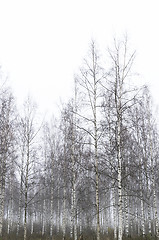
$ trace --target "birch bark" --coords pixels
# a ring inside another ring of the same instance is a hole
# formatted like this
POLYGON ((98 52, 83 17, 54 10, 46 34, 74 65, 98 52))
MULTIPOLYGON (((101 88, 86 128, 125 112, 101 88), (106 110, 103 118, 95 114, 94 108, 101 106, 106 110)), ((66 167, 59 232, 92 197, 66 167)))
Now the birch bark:
POLYGON ((117 151, 118 169, 118 174, 117 172, 118 178, 118 219, 118 240, 122 240, 123 227, 122 224, 123 219, 122 218, 122 165, 121 146, 121 133, 122 115, 122 94, 123 90, 124 72, 122 78, 120 76, 119 54, 119 51, 118 49, 115 63, 116 79, 116 83, 115 81, 116 86, 115 93, 116 91, 115 99, 116 103, 117 121, 117 151))
POLYGON ((4 206, 5 190, 6 174, 6 162, 7 158, 6 156, 7 150, 7 146, 6 137, 3 136, 1 137, 5 139, 2 139, 2 146, 1 146, 4 152, 2 152, 1 156, 2 160, 1 158, 0 171, 0 238, 2 235, 3 220, 4 212, 4 206))
POLYGON ((114 188, 112 193, 113 195, 113 213, 114 227, 114 239, 117 239, 117 222, 116 224, 117 220, 116 205, 115 196, 116 198, 115 193, 116 192, 114 188))
POLYGON ((119 105, 120 106, 119 109, 118 126, 118 134, 117 138, 118 154, 118 229, 119 227, 118 238, 120 240, 122 240, 122 234, 123 230, 122 225, 122 184, 121 180, 122 180, 121 176, 122 172, 122 166, 121 149, 121 135, 120 137, 121 133, 121 101, 119 105))
POLYGON ((42 237, 45 233, 45 219, 46 215, 45 217, 46 207, 46 201, 44 198, 43 206, 42 219, 42 237))
POLYGON ((128 204, 128 198, 126 194, 124 201, 125 199, 125 234, 127 238, 129 234, 129 219, 128 204))
POLYGON ((54 157, 52 152, 51 161, 51 203, 50 208, 51 208, 50 223, 50 236, 52 240, 53 238, 53 203, 54 193, 53 189, 54 185, 53 187, 54 179, 54 169, 53 171, 54 165, 54 157))
POLYGON ((64 186, 64 190, 63 201, 63 224, 62 222, 63 226, 63 240, 67 239, 66 238, 66 186, 64 186))
POLYGON ((62 225, 63 235, 63 240, 67 239, 66 238, 66 147, 65 145, 66 141, 66 137, 65 135, 64 150, 64 167, 63 172, 64 170, 63 176, 64 174, 64 178, 63 187, 64 185, 63 194, 63 219, 62 223, 63 227, 62 225))
POLYGON ((97 85, 98 81, 96 77, 97 73, 97 56, 95 52, 95 47, 93 43, 92 45, 92 67, 93 85, 93 97, 92 101, 90 98, 90 101, 92 105, 93 118, 94 128, 94 152, 95 170, 95 175, 96 193, 96 221, 97 225, 96 228, 97 236, 97 240, 100 240, 100 219, 99 202, 99 181, 98 164, 98 138, 97 121, 97 85))
POLYGON ((16 233, 18 237, 21 221, 22 206, 22 202, 23 188, 23 182, 24 178, 23 180, 24 170, 24 145, 23 143, 22 156, 22 160, 20 172, 21 172, 20 177, 20 184, 19 197, 19 201, 18 205, 19 205, 18 210, 18 214, 17 229, 17 233, 16 233))
POLYGON ((76 128, 75 130, 76 124, 76 117, 75 119, 74 114, 76 107, 76 97, 75 99, 75 105, 73 102, 73 107, 72 124, 72 150, 71 154, 72 162, 72 216, 73 222, 74 236, 74 240, 77 240, 77 214, 76 197, 76 177, 75 160, 75 138, 76 128))
MULTIPOLYGON (((24 240, 26 240, 27 236, 27 219, 28 203, 28 180, 29 170, 30 154, 30 140, 29 131, 27 134, 27 159, 26 166, 25 179, 25 183, 24 196, 25 200, 24 205, 24 240)), ((28 128, 29 130, 29 125, 28 128)))
POLYGON ((4 203, 5 189, 5 181, 4 176, 1 176, 0 183, 0 236, 2 236, 3 219, 4 211, 4 203))

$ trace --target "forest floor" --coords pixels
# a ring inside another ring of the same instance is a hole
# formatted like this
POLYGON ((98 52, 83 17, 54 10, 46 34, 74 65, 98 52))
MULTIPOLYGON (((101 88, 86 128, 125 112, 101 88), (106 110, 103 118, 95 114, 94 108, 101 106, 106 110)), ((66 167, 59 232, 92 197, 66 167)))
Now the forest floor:
MULTIPOLYGON (((33 233, 35 234, 29 235, 28 235, 26 240, 63 240, 63 238, 62 234, 56 235, 55 234, 52 238, 48 235, 44 235, 33 233)), ((123 240, 157 240, 157 237, 150 234, 148 234, 144 236, 136 236, 138 235, 130 236, 123 236, 123 240)), ((10 234, 3 234, 2 238, 1 236, 0 239, 1 240, 23 240, 23 234, 20 234, 18 237, 15 232, 10 234)), ((86 232, 82 235, 78 236, 78 240, 96 240, 96 236, 94 232, 86 232)), ((113 231, 111 231, 109 235, 103 234, 101 234, 100 240, 114 240, 113 231)), ((73 238, 70 238, 69 234, 68 236, 67 234, 65 240, 73 240, 73 238)))

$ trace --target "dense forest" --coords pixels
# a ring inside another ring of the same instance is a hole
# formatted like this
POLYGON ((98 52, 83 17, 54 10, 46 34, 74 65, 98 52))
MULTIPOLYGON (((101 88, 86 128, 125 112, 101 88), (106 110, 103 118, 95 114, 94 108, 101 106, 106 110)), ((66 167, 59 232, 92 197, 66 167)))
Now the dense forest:
POLYGON ((135 58, 135 52, 131 52, 126 38, 120 41, 114 40, 114 46, 101 54, 97 48, 95 41, 91 41, 88 53, 74 79, 74 90, 72 94, 72 98, 61 106, 60 118, 53 117, 47 122, 40 120, 37 107, 31 97, 27 97, 22 110, 17 110, 15 99, 10 88, 1 79, 0 98, 0 239, 9 239, 13 240, 24 239, 58 239, 89 240, 140 238, 146 239, 159 238, 158 214, 159 186, 159 139, 156 120, 153 111, 152 99, 148 87, 139 85, 140 77, 133 73, 133 65, 135 58))

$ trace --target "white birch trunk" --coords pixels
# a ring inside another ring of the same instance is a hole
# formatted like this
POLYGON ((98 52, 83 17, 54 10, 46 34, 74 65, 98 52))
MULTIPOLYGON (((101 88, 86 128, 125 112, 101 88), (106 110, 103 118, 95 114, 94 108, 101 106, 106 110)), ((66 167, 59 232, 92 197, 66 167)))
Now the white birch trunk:
POLYGON ((76 193, 75 186, 74 184, 73 195, 74 208, 73 213, 74 211, 74 240, 77 240, 77 215, 76 200, 76 193))
POLYGON ((73 189, 72 187, 71 194, 71 220, 70 233, 70 237, 73 238, 73 221, 74 223, 73 218, 74 220, 73 211, 73 189))
POLYGON ((21 222, 21 218, 22 206, 22 201, 23 187, 23 179, 24 165, 24 152, 22 155, 22 161, 21 176, 20 188, 19 195, 20 195, 19 200, 18 216, 17 227, 17 236, 19 233, 20 226, 21 222))
POLYGON ((3 193, 2 186, 2 178, 1 176, 0 183, 0 236, 2 236, 2 232, 3 220, 3 203, 4 205, 3 200, 3 195, 2 191, 3 193))
MULTIPOLYGON (((75 160, 75 141, 76 125, 76 117, 74 117, 74 113, 73 112, 72 119, 72 156, 71 154, 72 160, 72 215, 74 234, 74 240, 77 240, 77 214, 76 197, 76 177, 75 160)), ((76 84, 75 86, 75 103, 73 103, 73 111, 76 111, 76 84)))
POLYGON ((30 150, 29 146, 30 148, 29 143, 30 145, 29 140, 29 134, 28 132, 27 147, 27 159, 26 166, 25 181, 25 194, 24 192, 25 196, 24 211, 24 240, 26 240, 27 236, 27 218, 28 202, 28 182, 29 168, 30 154, 30 150))
MULTIPOLYGON (((141 214, 141 227, 143 238, 145 235, 145 215, 144 208, 143 193, 143 178, 142 180, 143 175, 143 171, 142 169, 139 176, 140 186, 140 197, 141 201, 140 199, 141 214)), ((141 161, 140 159, 140 163, 141 165, 141 161)))
POLYGON ((129 234, 129 219, 128 206, 128 198, 126 194, 125 199, 125 233, 127 237, 129 234))
POLYGON ((31 236, 33 234, 34 228, 34 213, 32 213, 30 217, 31 217, 31 236))
MULTIPOLYGON (((110 221, 109 210, 107 210, 109 209, 105 210, 104 219, 104 224, 106 227, 106 233, 108 236, 108 230, 110 221)), ((104 226, 103 225, 103 227, 104 227, 104 226)))
POLYGON ((10 229, 10 214, 9 207, 9 203, 8 203, 7 216, 8 221, 7 228, 7 232, 9 235, 10 229))
MULTIPOLYGON (((34 210, 35 209, 35 205, 33 202, 32 207, 32 213, 30 217, 31 217, 31 236, 33 234, 34 230, 34 222, 36 218, 36 214, 34 210)), ((33 196, 34 194, 34 188, 33 190, 33 196)), ((35 173, 35 172, 34 171, 34 173, 35 173)))
POLYGON ((82 215, 80 211, 78 212, 79 220, 79 232, 81 236, 82 230, 82 215))
POLYGON ((42 237, 45 233, 45 216, 46 206, 46 202, 44 198, 43 208, 42 221, 42 237))
POLYGON ((133 236, 134 235, 133 222, 134 218, 133 217, 133 200, 130 196, 129 201, 129 210, 131 213, 130 219, 129 220, 130 232, 130 236, 133 236))
POLYGON ((122 193, 121 178, 121 158, 120 160, 118 170, 118 198, 119 196, 118 205, 118 229, 119 227, 118 234, 118 239, 121 240, 122 240, 122 234, 123 230, 122 225, 122 193))
POLYGON ((50 206, 51 210, 50 221, 50 236, 52 240, 53 232, 53 183, 54 179, 53 174, 53 162, 52 162, 51 177, 51 202, 50 206))
POLYGON ((140 218, 138 209, 136 206, 135 216, 136 224, 136 228, 137 234, 139 237, 140 233, 140 218))
MULTIPOLYGON (((28 170, 27 171, 26 179, 25 186, 25 200, 24 215, 24 240, 26 240, 27 234, 27 214, 28 202, 27 204, 28 198, 28 170)), ((28 167, 27 165, 27 170, 28 168, 28 167)))
POLYGON ((97 128, 97 95, 96 77, 95 62, 95 54, 94 50, 95 50, 93 47, 92 51, 93 49, 93 72, 94 88, 94 92, 93 107, 93 111, 94 133, 94 147, 95 145, 94 151, 95 169, 96 183, 95 181, 96 187, 96 205, 97 223, 96 228, 97 236, 97 240, 100 240, 100 220, 99 203, 99 181, 98 164, 98 145, 97 128))
POLYGON ((57 202, 58 200, 57 205, 57 215, 56 219, 57 229, 57 233, 59 233, 60 229, 60 203, 59 196, 60 198, 59 193, 59 186, 58 189, 58 194, 57 192, 58 196, 57 195, 58 199, 57 202))
MULTIPOLYGON (((147 169, 147 167, 146 165, 144 170, 146 175, 146 183, 147 187, 146 185, 147 189, 147 198, 148 204, 147 209, 147 213, 148 227, 148 233, 151 234, 151 215, 150 200, 150 186, 149 181, 151 181, 151 179, 149 180, 147 169)), ((147 159, 148 158, 146 154, 145 158, 147 159)), ((150 154, 151 156, 151 153, 150 154)))
POLYGON ((11 206, 11 219, 10 223, 11 229, 12 231, 13 225, 13 191, 12 193, 11 206))
POLYGON ((150 203, 148 203, 148 231, 150 235, 151 233, 151 210, 150 203))
POLYGON ((142 198, 141 201, 141 221, 142 233, 144 237, 145 235, 145 218, 144 207, 144 203, 142 198))
MULTIPOLYGON (((72 208, 71 206, 72 210, 72 230, 74 230, 74 240, 77 240, 77 219, 76 204, 76 187, 75 180, 76 182, 75 173, 75 166, 74 157, 74 153, 73 151, 72 160, 72 166, 73 170, 72 168, 73 176, 73 181, 72 185, 73 183, 72 190, 72 208)), ((73 147, 73 144, 72 145, 73 147)), ((73 150, 74 152, 74 149, 73 150)))
POLYGON ((11 198, 8 203, 8 223, 7 230, 8 234, 9 234, 12 228, 13 219, 12 221, 13 217, 13 196, 11 196, 11 198))
POLYGON ((64 189, 63 204, 63 220, 62 225, 63 223, 63 229, 62 227, 63 231, 63 240, 66 238, 66 186, 64 182, 64 189))
POLYGON ((96 170, 95 168, 96 174, 96 203, 97 219, 97 240, 100 240, 100 220, 99 205, 99 183, 98 168, 98 164, 97 149, 97 144, 95 140, 95 166, 96 170))
POLYGON ((115 195, 115 188, 112 193, 113 195, 113 213, 114 227, 114 239, 117 239, 117 224, 116 223, 117 219, 116 208, 115 195))
POLYGON ((0 181, 0 238, 2 235, 3 219, 4 211, 4 204, 5 188, 5 169, 3 169, 3 176, 1 176, 0 181))
MULTIPOLYGON (((119 99, 119 104, 117 108, 118 115, 117 124, 117 145, 118 153, 117 151, 118 165, 118 240, 122 240, 123 227, 122 224, 123 219, 122 214, 122 187, 121 182, 122 178, 121 173, 122 175, 122 166, 121 149, 121 113, 121 90, 120 88, 119 99)), ((120 87, 121 89, 121 86, 120 87)))
POLYGON ((27 214, 26 205, 25 203, 25 208, 24 221, 24 240, 26 240, 27 232, 27 214))
MULTIPOLYGON (((9 234, 10 233, 10 229, 11 217, 11 199, 9 199, 7 209, 7 221, 8 219, 7 223, 8 221, 7 228, 7 233, 9 234)), ((11 194, 11 175, 9 171, 9 190, 11 194)))
MULTIPOLYGON (((66 136, 65 134, 64 145, 64 170, 63 168, 64 173, 63 190, 63 206, 62 221, 62 226, 63 236, 63 240, 67 239, 66 238, 66 144, 65 146, 66 140, 66 136)), ((73 225, 72 218, 73 220, 72 215, 72 208, 73 204, 72 193, 71 191, 71 229, 70 233, 72 238, 73 232, 73 225)), ((60 224, 60 220, 59 218, 59 222, 60 224)), ((59 217, 60 219, 60 214, 59 217)), ((59 189, 58 190, 59 192, 59 189)))

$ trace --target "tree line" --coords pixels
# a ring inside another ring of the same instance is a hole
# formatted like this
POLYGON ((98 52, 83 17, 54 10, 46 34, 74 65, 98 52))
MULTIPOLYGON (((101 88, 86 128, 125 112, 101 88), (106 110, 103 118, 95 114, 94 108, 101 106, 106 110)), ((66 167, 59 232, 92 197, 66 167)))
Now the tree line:
POLYGON ((114 40, 114 46, 102 55, 109 55, 106 62, 97 48, 95 41, 90 42, 89 52, 74 79, 74 89, 71 100, 61 106, 61 113, 58 119, 54 117, 49 121, 40 123, 36 105, 30 97, 27 98, 21 111, 17 111, 15 100, 10 88, 3 84, 0 89, 0 236, 9 240, 12 235, 12 239, 35 239, 35 235, 42 239, 95 239, 100 240, 108 238, 121 240, 128 237, 149 236, 159 238, 158 217, 158 201, 159 197, 158 188, 159 183, 158 172, 158 166, 159 142, 157 125, 154 117, 152 100, 148 87, 135 85, 136 77, 133 73, 133 65, 136 53, 129 50, 127 37, 120 41, 114 40))

